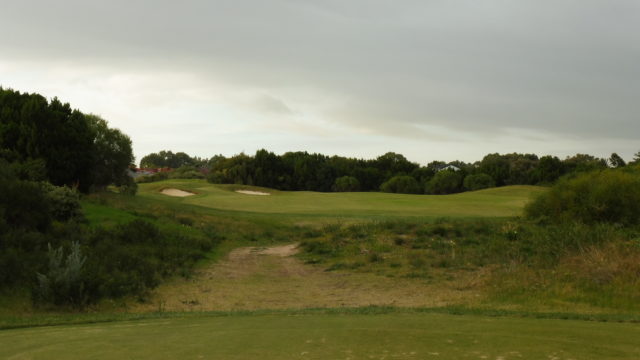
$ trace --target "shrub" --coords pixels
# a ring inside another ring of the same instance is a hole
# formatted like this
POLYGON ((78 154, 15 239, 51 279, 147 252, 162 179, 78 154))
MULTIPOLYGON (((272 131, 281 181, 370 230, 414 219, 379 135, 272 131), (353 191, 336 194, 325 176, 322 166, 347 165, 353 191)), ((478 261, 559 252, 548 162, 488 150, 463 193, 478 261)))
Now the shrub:
POLYGON ((464 178, 463 185, 466 190, 474 191, 494 187, 495 187, 495 182, 492 177, 483 173, 470 175, 464 178))
POLYGON ((176 179, 204 179, 205 175, 196 168, 197 167, 184 165, 174 170, 169 173, 169 178, 176 179))
POLYGON ((54 250, 49 244, 48 253, 48 258, 49 262, 46 274, 37 273, 38 285, 34 294, 37 300, 50 303, 57 305, 70 305, 81 306, 86 304, 87 300, 84 283, 84 266, 86 259, 81 252, 79 243, 73 242, 67 258, 63 261, 64 255, 63 247, 54 250))
POLYGON ((458 171, 448 170, 441 170, 427 183, 426 187, 425 192, 429 194, 448 194, 460 192, 462 189, 462 175, 458 171))
POLYGON ((77 190, 64 186, 55 186, 48 183, 41 183, 41 186, 45 195, 49 200, 51 207, 51 213, 54 219, 58 221, 66 221, 76 219, 82 219, 83 215, 80 200, 80 195, 77 190))
POLYGON ((349 176, 344 176, 336 179, 336 180, 333 186, 333 190, 337 192, 352 192, 360 190, 360 185, 359 181, 355 177, 349 176))
POLYGON ((418 183, 416 179, 411 176, 402 175, 400 176, 396 176, 381 185, 379 189, 383 192, 392 193, 418 194, 422 192, 418 183))
POLYGON ((582 174, 571 179, 564 179, 560 181, 547 192, 541 195, 525 207, 525 213, 528 218, 543 219, 554 222, 571 221, 577 221, 589 224, 602 222, 609 223, 618 223, 626 225, 640 224, 640 177, 637 173, 611 169, 582 174))

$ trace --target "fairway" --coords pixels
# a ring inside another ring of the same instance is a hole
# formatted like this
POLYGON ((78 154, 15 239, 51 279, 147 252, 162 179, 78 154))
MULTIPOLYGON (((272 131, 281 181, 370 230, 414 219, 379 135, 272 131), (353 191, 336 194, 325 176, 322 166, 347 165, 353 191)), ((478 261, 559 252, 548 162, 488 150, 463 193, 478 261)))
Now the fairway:
POLYGON ((640 355, 640 325, 623 323, 602 323, 585 321, 489 317, 470 315, 453 315, 422 313, 401 313, 369 315, 345 314, 270 315, 188 316, 181 318, 175 318, 8 330, 0 331, 0 358, 26 359, 220 359, 489 359, 638 359, 640 355))
POLYGON ((426 218, 453 217, 471 218, 476 217, 507 217, 520 215, 523 206, 531 197, 544 191, 545 188, 533 186, 511 186, 450 195, 414 195, 371 192, 327 193, 300 191, 293 192, 229 185, 213 185, 201 180, 169 180, 160 182, 140 185, 139 196, 144 197, 226 211, 306 216, 335 217, 422 217, 426 218), (174 188, 195 193, 197 195, 181 198, 175 198, 161 194, 162 189, 174 188), (233 191, 240 188, 253 189, 269 192, 271 196, 257 196, 242 194, 233 191))

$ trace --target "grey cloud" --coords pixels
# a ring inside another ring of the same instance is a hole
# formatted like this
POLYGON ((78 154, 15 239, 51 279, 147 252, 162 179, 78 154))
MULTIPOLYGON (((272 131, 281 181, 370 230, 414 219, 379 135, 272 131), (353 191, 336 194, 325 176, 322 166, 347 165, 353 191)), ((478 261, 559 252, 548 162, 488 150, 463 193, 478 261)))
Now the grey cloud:
MULTIPOLYGON (((423 126, 443 126, 455 130, 497 133, 505 129, 531 129, 587 138, 607 137, 629 139, 640 133, 638 96, 640 89, 640 1, 505 1, 450 1, 283 1, 117 1, 99 2, 77 1, 16 1, 3 5, 0 22, 13 33, 0 41, 3 56, 53 58, 82 63, 98 63, 115 68, 131 66, 190 69, 205 81, 218 81, 268 90, 305 86, 344 100, 345 105, 327 111, 328 121, 366 131, 403 137, 430 136, 423 126)), ((258 106, 267 111, 292 112, 283 101, 275 97, 260 100, 258 106)))

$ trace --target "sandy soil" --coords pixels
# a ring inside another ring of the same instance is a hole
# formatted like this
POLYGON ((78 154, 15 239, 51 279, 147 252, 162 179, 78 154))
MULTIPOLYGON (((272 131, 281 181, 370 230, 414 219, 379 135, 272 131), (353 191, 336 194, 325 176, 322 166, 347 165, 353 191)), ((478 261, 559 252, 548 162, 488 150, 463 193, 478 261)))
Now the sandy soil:
POLYGON ((261 195, 259 196, 271 195, 270 193, 262 192, 258 191, 244 190, 237 190, 234 192, 247 195, 261 195))
POLYGON ((367 273, 352 273, 326 270, 322 266, 306 264, 294 256, 297 251, 295 244, 281 246, 267 247, 243 247, 231 251, 227 257, 219 262, 202 268, 190 279, 177 278, 162 285, 153 292, 148 302, 132 304, 131 311, 188 311, 274 309, 383 305, 415 307, 424 306, 440 306, 452 304, 461 304, 478 299, 479 293, 473 285, 478 275, 471 274, 463 275, 450 281, 434 284, 424 279, 393 278, 367 273))
POLYGON ((165 195, 177 197, 185 197, 195 195, 194 193, 189 192, 177 189, 169 188, 161 190, 163 191, 160 192, 165 195))

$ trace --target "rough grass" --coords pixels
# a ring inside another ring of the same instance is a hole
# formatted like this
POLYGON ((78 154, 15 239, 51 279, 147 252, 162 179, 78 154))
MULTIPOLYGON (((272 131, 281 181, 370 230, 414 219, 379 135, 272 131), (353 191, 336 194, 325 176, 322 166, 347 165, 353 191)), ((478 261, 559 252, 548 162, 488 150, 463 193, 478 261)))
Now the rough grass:
POLYGON ((461 316, 433 313, 382 313, 363 315, 355 313, 314 313, 217 316, 189 316, 106 323, 6 330, 0 332, 0 358, 49 359, 53 357, 68 359, 120 359, 124 358, 147 359, 427 359, 460 359, 464 358, 487 359, 638 359, 640 351, 637 340, 640 336, 640 325, 631 323, 599 323, 569 320, 508 318, 467 315, 461 316))

